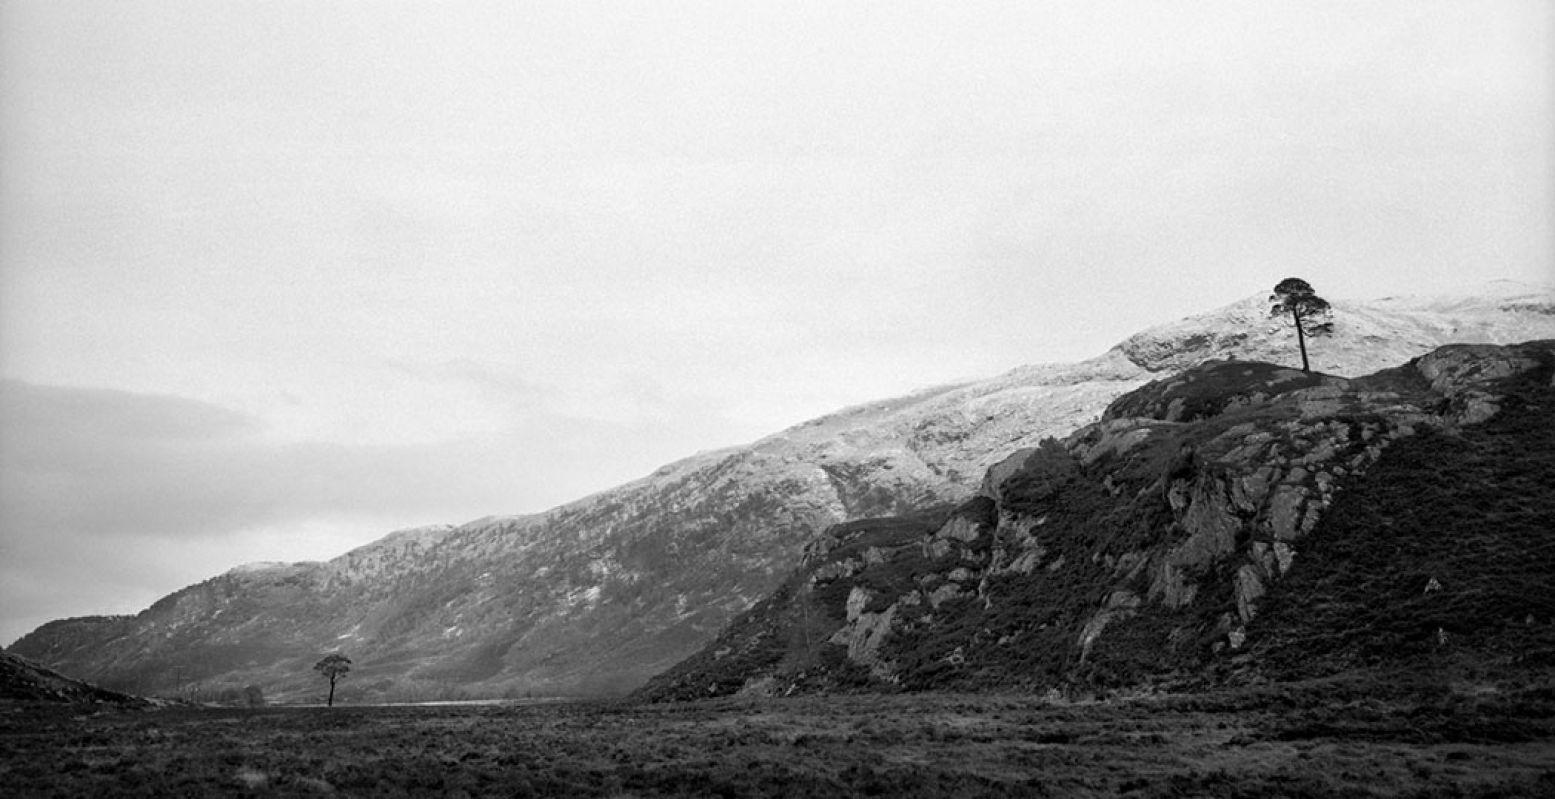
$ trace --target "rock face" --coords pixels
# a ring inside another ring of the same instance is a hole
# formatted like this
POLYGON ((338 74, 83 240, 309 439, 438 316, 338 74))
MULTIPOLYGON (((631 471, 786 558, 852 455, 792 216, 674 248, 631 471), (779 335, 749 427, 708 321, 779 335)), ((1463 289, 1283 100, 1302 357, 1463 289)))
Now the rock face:
MULTIPOLYGON (((1347 482, 1326 510, 1317 529, 1305 541, 1296 565, 1259 603, 1259 615, 1249 627, 1243 654, 1234 657, 1230 677, 1250 672, 1265 680, 1330 675, 1380 664, 1405 665, 1414 660, 1435 675, 1456 666, 1482 676, 1507 674, 1518 680, 1547 680, 1555 671, 1555 593, 1549 589, 1555 570, 1555 389, 1545 368, 1531 367, 1520 375, 1510 374, 1489 393, 1475 380, 1477 398, 1493 397, 1495 414, 1474 425, 1426 428, 1389 446, 1362 479, 1347 482)), ((1443 354, 1469 367, 1474 359, 1467 347, 1443 354)), ((1477 416, 1487 406, 1471 399, 1461 405, 1477 416)), ((1530 352, 1505 353, 1522 362, 1530 352)), ((1484 364, 1496 373, 1495 357, 1484 364)))
POLYGON ((711 648, 762 654, 728 664, 701 654, 651 682, 643 693, 654 698, 699 696, 740 690, 788 691, 861 685, 969 689, 998 685, 1037 688, 1074 684, 1119 685, 1173 672, 1190 673, 1242 650, 1265 597, 1305 558, 1309 540, 1335 497, 1377 463, 1389 446, 1427 429, 1442 435, 1492 418, 1513 382, 1548 384, 1555 369, 1555 340, 1508 346, 1445 346, 1398 368, 1353 380, 1289 370, 1269 364, 1216 360, 1144 386, 1113 401, 1100 420, 1064 438, 1019 451, 991 469, 979 495, 924 533, 886 520, 840 527, 810 548, 807 560, 783 587, 788 609, 767 605, 732 624, 711 648), (798 647, 791 629, 799 618, 806 631, 806 646, 798 647))
MULTIPOLYGON (((738 448, 696 455, 629 484, 539 514, 404 531, 327 562, 244 567, 172 594, 136 616, 52 621, 12 645, 15 652, 105 686, 141 694, 237 689, 256 684, 275 699, 313 697, 321 688, 310 666, 325 652, 344 651, 355 663, 340 697, 406 699, 513 694, 608 694, 625 692, 700 649, 734 618, 779 587, 819 534, 837 523, 964 501, 983 485, 1063 466, 1030 457, 1041 441, 1098 420, 1109 402, 1186 361, 1293 355, 1289 332, 1267 318, 1261 296, 1217 312, 1142 333, 1097 358, 1077 364, 1025 367, 989 380, 942 387, 842 411, 738 448)), ((1362 374, 1388 364, 1377 353, 1407 352, 1397 363, 1453 340, 1487 343, 1555 336, 1555 291, 1524 287, 1451 300, 1336 303, 1336 336, 1311 343, 1315 364, 1337 374, 1362 374)), ((930 608, 977 596, 982 582, 1010 570, 1049 568, 1054 554, 1024 547, 1022 535, 1039 533, 1036 517, 1023 516, 1002 527, 999 564, 972 562, 924 592, 930 608)), ((1318 467, 1296 480, 1288 466, 1278 473, 1239 477, 1244 495, 1266 481, 1286 542, 1270 537, 1258 568, 1287 556, 1320 487, 1318 467)), ((1159 410, 1129 412, 1159 419, 1108 419, 1092 444, 1077 443, 1073 460, 1134 456, 1133 438, 1222 409, 1172 395, 1159 410)), ((1347 401, 1340 378, 1308 378, 1273 366, 1237 403, 1251 407, 1301 387, 1308 411, 1347 401)), ((839 616, 856 630, 854 651, 879 656, 885 595, 871 588, 848 620, 844 593, 839 616)), ((1199 520, 1194 498, 1214 488, 1188 485, 1182 512, 1199 520)), ((1190 580, 1162 575, 1161 590, 1179 598, 1190 580)), ((952 537, 937 545, 963 551, 973 543, 952 537)), ((1106 626, 1130 612, 1123 597, 1106 626)), ((898 608, 889 627, 914 617, 898 608)), ((970 518, 956 535, 975 537, 970 518)), ((1223 546, 1210 537, 1195 546, 1223 546)))

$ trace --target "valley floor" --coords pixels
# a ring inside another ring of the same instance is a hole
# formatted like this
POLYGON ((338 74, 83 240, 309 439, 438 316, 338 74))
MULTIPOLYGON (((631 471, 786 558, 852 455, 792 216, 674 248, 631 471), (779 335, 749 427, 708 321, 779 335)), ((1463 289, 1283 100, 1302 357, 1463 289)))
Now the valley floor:
POLYGON ((0 705, 0 784, 8 796, 661 796, 1129 796, 1354 796, 1555 796, 1555 716, 1549 687, 1509 694, 1461 687, 1395 699, 1356 685, 1310 684, 1093 703, 1052 703, 1034 697, 935 694, 727 700, 673 704, 583 703, 483 706, 115 710, 95 712, 37 705, 0 705))

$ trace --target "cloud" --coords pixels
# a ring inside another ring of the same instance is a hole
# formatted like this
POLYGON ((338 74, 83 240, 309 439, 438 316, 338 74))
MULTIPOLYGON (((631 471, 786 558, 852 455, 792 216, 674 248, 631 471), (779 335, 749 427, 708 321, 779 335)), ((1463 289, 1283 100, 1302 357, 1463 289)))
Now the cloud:
POLYGON ((26 434, 67 430, 71 438, 155 441, 194 441, 241 436, 258 432, 262 427, 260 419, 206 403, 177 397, 147 395, 103 389, 38 386, 15 380, 2 380, 0 384, 0 407, 6 409, 8 440, 13 434, 22 445, 43 443, 26 434))

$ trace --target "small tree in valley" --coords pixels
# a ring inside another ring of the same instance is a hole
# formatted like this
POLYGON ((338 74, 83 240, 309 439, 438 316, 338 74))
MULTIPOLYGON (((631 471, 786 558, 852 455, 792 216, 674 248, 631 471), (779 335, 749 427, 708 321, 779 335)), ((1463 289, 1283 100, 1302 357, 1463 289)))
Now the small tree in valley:
POLYGON ((1304 372, 1310 372, 1306 343, 1307 336, 1322 336, 1332 333, 1331 308, 1330 303, 1317 295, 1309 283, 1298 278, 1287 278, 1276 285, 1269 299, 1271 303, 1271 316, 1282 316, 1289 315, 1296 330, 1304 372))
POLYGON ((329 680, 329 692, 327 705, 332 707, 336 684, 337 680, 346 673, 350 671, 351 660, 340 653, 333 653, 325 657, 315 665, 314 669, 324 675, 329 680))

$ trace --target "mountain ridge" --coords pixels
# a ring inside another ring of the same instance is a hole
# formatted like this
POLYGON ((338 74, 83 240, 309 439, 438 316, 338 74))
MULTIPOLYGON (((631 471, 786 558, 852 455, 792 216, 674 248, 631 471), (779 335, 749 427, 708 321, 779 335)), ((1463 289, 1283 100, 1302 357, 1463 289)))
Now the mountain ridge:
MULTIPOLYGON (((424 698, 465 695, 623 693, 694 652, 779 584, 810 543, 835 523, 963 500, 977 491, 989 469, 1011 454, 1094 421, 1111 400, 1174 368, 1177 360, 1278 354, 1288 363, 1294 347, 1257 297, 1206 314, 1151 328, 1084 362, 1020 367, 988 379, 933 387, 902 397, 847 408, 759 439, 749 445, 705 452, 666 465, 641 478, 537 514, 493 517, 393 534, 326 562, 224 574, 173 593, 136 616, 51 621, 16 642, 11 649, 107 687, 143 694, 184 689, 176 680, 214 685, 264 684, 270 696, 303 696, 316 689, 307 671, 320 652, 344 649, 358 662, 345 697, 424 698)), ((1380 367, 1378 338, 1390 325, 1401 330, 1399 347, 1428 350, 1433 335, 1491 339, 1555 337, 1555 290, 1527 286, 1482 297, 1335 304, 1338 334, 1313 345, 1314 367, 1349 375, 1380 367)))
POLYGON ((1465 661, 1481 669, 1555 664, 1555 608, 1540 589, 1555 570, 1550 485, 1555 485, 1555 461, 1540 444, 1555 436, 1555 339, 1512 345, 1447 345, 1400 366, 1351 380, 1251 361, 1212 361, 1152 382, 1113 401, 1099 421, 1011 456, 990 471, 978 496, 945 513, 857 521, 831 528, 776 591, 737 619, 699 653, 650 681, 637 696, 654 701, 744 693, 927 690, 1128 690, 1158 682, 1178 687, 1261 674, 1290 675, 1320 648, 1334 670, 1437 653, 1455 639, 1465 661), (1474 545, 1465 549, 1421 530, 1421 525, 1446 527, 1474 545))

